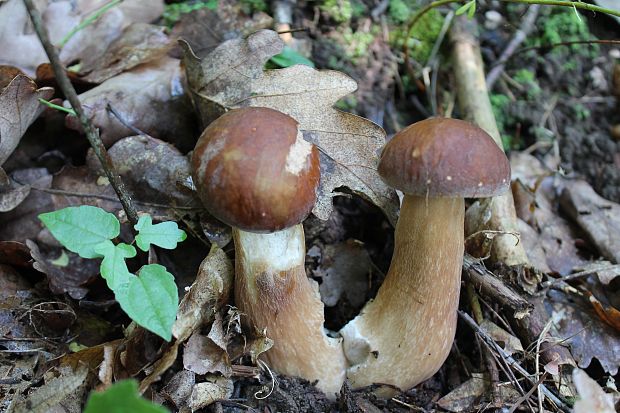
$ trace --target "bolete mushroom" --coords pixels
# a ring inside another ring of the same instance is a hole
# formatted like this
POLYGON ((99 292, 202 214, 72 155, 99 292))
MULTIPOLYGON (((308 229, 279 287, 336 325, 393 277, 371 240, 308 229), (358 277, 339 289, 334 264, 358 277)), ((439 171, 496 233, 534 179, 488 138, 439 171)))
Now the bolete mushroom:
POLYGON ((235 246, 235 303, 246 317, 249 325, 274 340, 274 346, 264 354, 265 361, 276 372, 313 381, 318 380, 317 387, 332 396, 339 390, 345 378, 346 362, 340 340, 325 335, 323 306, 316 283, 307 278, 305 270, 305 242, 302 221, 310 212, 315 202, 320 176, 318 151, 315 146, 304 140, 295 119, 275 110, 256 107, 231 110, 206 127, 197 143, 191 160, 193 180, 203 204, 211 214, 232 227, 235 246))
POLYGON ((416 123, 397 133, 383 149, 379 166, 379 173, 386 184, 405 193, 395 232, 394 252, 388 273, 374 300, 366 304, 361 313, 341 329, 345 354, 351 365, 346 375, 355 388, 382 382, 406 390, 431 377, 441 366, 449 354, 455 334, 464 244, 464 198, 491 197, 508 190, 510 179, 510 165, 504 153, 484 130, 464 121, 442 118, 433 118, 416 123))

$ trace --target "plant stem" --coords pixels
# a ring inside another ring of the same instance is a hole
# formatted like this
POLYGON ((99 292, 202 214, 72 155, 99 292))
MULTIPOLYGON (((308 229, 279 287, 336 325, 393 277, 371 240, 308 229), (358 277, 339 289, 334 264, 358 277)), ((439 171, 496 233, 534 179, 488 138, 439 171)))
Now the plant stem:
POLYGON ((57 47, 61 48, 79 31, 91 24, 103 14, 113 7, 114 7, 124 0, 112 0, 112 1, 104 5, 100 8, 96 10, 89 16, 84 20, 76 26, 68 33, 63 38, 59 43, 57 47))
POLYGON ((94 127, 85 113, 76 92, 69 79, 54 47, 50 41, 47 31, 42 21, 41 14, 36 8, 32 0, 23 0, 32 21, 33 25, 50 61, 59 87, 72 106, 78 117, 88 140, 96 155, 100 161, 108 179, 117 194, 129 221, 134 226, 138 221, 137 211, 120 177, 115 171, 115 169, 99 136, 98 130, 94 127))

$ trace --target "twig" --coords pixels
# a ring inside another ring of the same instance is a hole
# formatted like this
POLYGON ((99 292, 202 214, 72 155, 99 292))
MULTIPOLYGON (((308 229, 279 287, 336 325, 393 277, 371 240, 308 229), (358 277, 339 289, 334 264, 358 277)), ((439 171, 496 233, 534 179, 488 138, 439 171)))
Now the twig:
POLYGON ((51 63, 58 84, 61 90, 70 103, 73 109, 77 114, 83 129, 89 142, 100 162, 112 186, 117 194, 129 221, 134 226, 138 221, 138 216, 137 211, 120 177, 116 172, 111 160, 108 156, 105 148, 99 136, 98 130, 95 129, 83 109, 77 94, 70 81, 55 49, 50 40, 46 29, 43 23, 40 12, 36 8, 32 0, 23 0, 32 21, 33 25, 51 63))
POLYGON ((513 37, 501 54, 497 63, 489 72, 486 77, 487 89, 492 90, 494 84, 504 69, 506 63, 515 51, 522 43, 533 28, 541 5, 535 4, 530 7, 524 17, 522 23, 519 28, 515 33, 513 37))
POLYGON ((556 284, 572 280, 583 277, 588 276, 601 271, 620 271, 620 264, 608 264, 610 265, 605 265, 594 267, 590 269, 571 274, 555 279, 541 283, 541 287, 546 288, 556 284))
MULTIPOLYGON (((511 367, 521 374, 524 378, 534 385, 538 385, 538 381, 517 362, 513 357, 509 355, 483 330, 476 323, 468 314, 458 310, 459 315, 463 320, 469 326, 486 342, 505 359, 509 362, 511 367)), ((547 397, 560 409, 565 412, 570 412, 570 408, 566 403, 561 400, 543 384, 540 384, 541 392, 547 397)))
POLYGON ((145 132, 132 125, 123 118, 120 113, 119 113, 112 107, 110 103, 109 102, 106 106, 106 111, 107 111, 113 115, 120 123, 137 135, 142 135, 147 136, 152 138, 152 136, 145 132))

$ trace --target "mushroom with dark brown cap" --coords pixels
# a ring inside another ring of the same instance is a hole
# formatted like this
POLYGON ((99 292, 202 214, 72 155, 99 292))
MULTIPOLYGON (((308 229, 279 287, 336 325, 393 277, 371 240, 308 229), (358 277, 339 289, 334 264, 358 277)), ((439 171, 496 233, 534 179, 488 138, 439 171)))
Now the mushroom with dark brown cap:
POLYGON ((317 387, 332 396, 339 390, 345 378, 346 364, 340 340, 328 337, 324 331, 323 307, 316 284, 307 278, 305 271, 305 240, 301 223, 310 212, 315 202, 320 176, 318 151, 315 146, 304 140, 294 119, 273 109, 255 107, 232 110, 220 117, 208 126, 199 138, 192 157, 192 176, 199 195, 206 209, 217 218, 233 227, 235 250, 235 303, 247 319, 249 325, 274 340, 274 346, 263 355, 271 369, 283 374, 302 377, 311 381, 318 380, 317 387))
POLYGON ((395 246, 390 268, 374 300, 366 304, 361 313, 341 330, 345 354, 351 365, 346 375, 355 388, 377 383, 389 384, 405 390, 431 377, 442 365, 449 353, 455 335, 460 286, 460 279, 464 248, 464 198, 497 196, 508 189, 510 180, 510 165, 505 155, 488 134, 481 129, 465 121, 442 118, 433 118, 416 123, 397 133, 383 149, 378 171, 385 183, 405 193, 395 232, 395 246))

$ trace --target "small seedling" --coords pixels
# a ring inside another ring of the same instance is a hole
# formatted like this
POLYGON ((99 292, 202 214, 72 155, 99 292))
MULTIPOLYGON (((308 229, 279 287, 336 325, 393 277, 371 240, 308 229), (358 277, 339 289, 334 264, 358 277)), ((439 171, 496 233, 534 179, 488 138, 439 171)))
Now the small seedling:
POLYGON ((85 406, 84 413, 168 413, 167 409, 159 405, 153 403, 141 397, 138 391, 138 383, 134 380, 124 380, 116 383, 105 391, 98 393, 95 392, 91 394, 85 406))
MULTIPOLYGON (((111 241, 120 234, 120 223, 116 217, 100 208, 91 206, 67 207, 57 211, 41 214, 39 218, 56 239, 66 248, 84 258, 103 258, 100 271, 108 286, 114 293, 117 301, 125 313, 137 324, 169 341, 171 337, 172 325, 175 319, 178 303, 178 291, 173 276, 163 266, 156 264, 145 265, 138 271, 138 275, 132 274, 128 269, 125 259, 135 257, 137 253, 133 246, 123 243, 115 244, 111 241)), ((134 227, 138 233, 135 240, 136 245, 143 251, 148 251, 151 245, 167 249, 173 249, 186 238, 186 233, 174 222, 165 222, 153 225, 151 216, 143 215, 134 227)))

